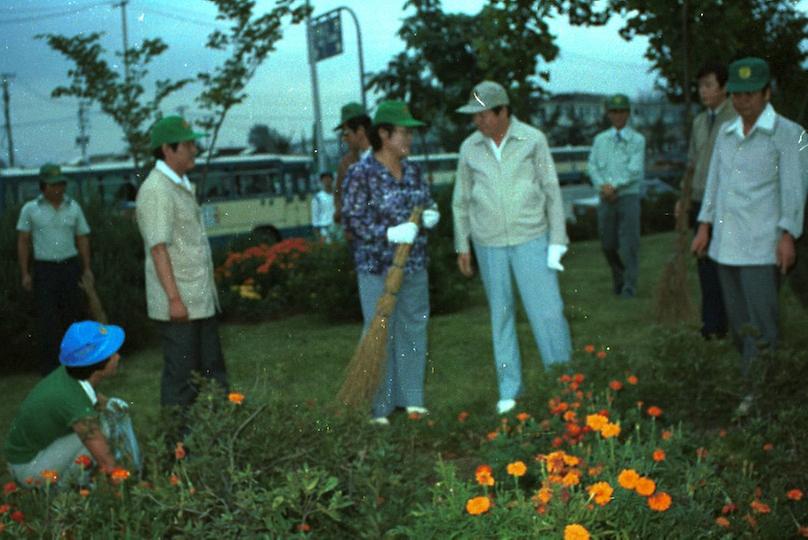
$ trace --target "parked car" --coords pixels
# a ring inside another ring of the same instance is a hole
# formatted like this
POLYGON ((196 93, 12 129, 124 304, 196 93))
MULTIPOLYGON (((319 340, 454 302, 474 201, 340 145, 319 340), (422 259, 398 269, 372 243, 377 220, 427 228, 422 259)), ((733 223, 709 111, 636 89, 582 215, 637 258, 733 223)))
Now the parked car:
MULTIPOLYGON (((640 196, 643 201, 647 200, 653 202, 661 196, 667 193, 677 195, 678 191, 667 183, 657 178, 645 179, 640 185, 640 196)), ((591 212, 595 212, 600 202, 600 198, 598 194, 591 196, 574 200, 572 204, 573 214, 576 219, 580 218, 591 212)))

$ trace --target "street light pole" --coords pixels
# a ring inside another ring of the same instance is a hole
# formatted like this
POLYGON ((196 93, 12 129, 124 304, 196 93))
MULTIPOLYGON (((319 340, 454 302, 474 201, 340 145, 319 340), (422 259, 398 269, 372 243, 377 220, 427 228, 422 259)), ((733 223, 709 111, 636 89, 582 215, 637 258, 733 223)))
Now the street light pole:
POLYGON ((318 172, 326 170, 326 156, 324 150, 324 145, 321 116, 318 81, 316 64, 317 60, 314 50, 313 35, 311 21, 311 12, 309 0, 306 0, 306 7, 307 9, 306 20, 307 45, 312 87, 313 106, 314 112, 315 138, 315 151, 317 158, 318 172))
POLYGON ((340 10, 345 10, 350 14, 354 22, 356 28, 359 63, 360 87, 363 108, 367 111, 367 105, 365 92, 364 79, 365 70, 364 69, 364 63, 362 41, 361 31, 358 19, 353 10, 345 6, 342 6, 335 9, 340 10))

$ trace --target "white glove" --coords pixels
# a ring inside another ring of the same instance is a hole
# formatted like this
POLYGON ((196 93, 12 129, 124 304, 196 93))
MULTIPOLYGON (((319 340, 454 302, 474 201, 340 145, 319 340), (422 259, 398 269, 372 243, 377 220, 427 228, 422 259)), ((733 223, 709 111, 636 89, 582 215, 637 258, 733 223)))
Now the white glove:
POLYGON ((400 244, 412 244, 414 241, 418 233, 418 226, 414 223, 410 222, 406 222, 387 229, 387 238, 389 242, 400 244))
POLYGON ((563 271, 564 267, 560 261, 568 249, 566 245, 556 244, 550 244, 548 247, 547 264, 548 268, 559 271, 563 271))
POLYGON ((431 229, 436 226, 440 219, 440 211, 433 209, 425 209, 422 214, 422 225, 427 229, 431 229))

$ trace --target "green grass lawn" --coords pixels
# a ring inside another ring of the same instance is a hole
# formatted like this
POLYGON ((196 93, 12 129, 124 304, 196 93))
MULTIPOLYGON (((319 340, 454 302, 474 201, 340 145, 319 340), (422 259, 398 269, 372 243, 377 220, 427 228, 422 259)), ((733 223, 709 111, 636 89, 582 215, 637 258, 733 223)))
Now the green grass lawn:
MULTIPOLYGON (((290 411, 312 400, 322 403, 332 402, 342 380, 342 372, 352 353, 361 330, 359 324, 329 324, 316 315, 304 315, 261 324, 226 324, 220 329, 232 387, 247 394, 252 400, 269 401, 290 411)), ((634 354, 653 353, 649 348, 660 328, 653 320, 654 290, 665 262, 670 255, 674 238, 672 234, 645 236, 642 241, 639 295, 633 300, 620 300, 611 293, 611 281, 597 242, 575 243, 564 260, 566 271, 561 274, 561 286, 572 331, 574 349, 579 350, 587 343, 602 345, 613 351, 629 351, 634 354)), ((426 393, 426 404, 434 415, 455 415, 461 410, 492 416, 497 394, 487 307, 479 280, 476 276, 471 302, 462 312, 432 318, 430 322, 426 393)), ((137 428, 147 429, 158 416, 159 385, 162 362, 160 347, 156 344, 150 348, 134 352, 122 351, 125 357, 119 375, 101 388, 106 394, 120 396, 132 404, 137 428)), ((548 398, 546 390, 549 377, 541 367, 536 346, 525 316, 520 316, 518 326, 523 365, 526 406, 542 403, 548 398)), ((0 433, 6 433, 17 406, 38 379, 35 375, 15 375, 0 380, 0 389, 8 405, 0 410, 0 433)), ((783 292, 784 337, 787 344, 802 346, 808 343, 807 333, 799 331, 808 324, 808 314, 795 302, 787 286, 783 292)), ((691 268, 689 293, 697 304, 696 272, 691 268)), ((696 334, 698 326, 695 318, 689 323, 696 334)))

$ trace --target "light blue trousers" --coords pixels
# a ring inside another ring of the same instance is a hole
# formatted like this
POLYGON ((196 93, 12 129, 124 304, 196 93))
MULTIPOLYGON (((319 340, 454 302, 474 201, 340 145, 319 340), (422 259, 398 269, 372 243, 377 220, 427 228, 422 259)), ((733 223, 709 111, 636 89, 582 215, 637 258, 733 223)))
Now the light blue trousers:
MULTIPOLYGON (((372 417, 386 417, 398 407, 416 406, 423 407, 424 401, 424 385, 427 339, 427 326, 429 314, 428 272, 424 269, 409 275, 405 275, 393 313, 388 324, 388 349, 386 370, 372 405, 372 417)), ((361 306, 364 320, 364 328, 363 333, 367 331, 374 317, 376 305, 384 290, 385 275, 364 274, 360 272, 358 279, 361 306)))
POLYGON ((571 356, 571 343, 569 327, 563 313, 563 302, 558 285, 557 272, 547 267, 547 237, 543 236, 515 246, 497 247, 474 245, 481 276, 490 307, 495 364, 501 400, 517 398, 521 393, 521 363, 515 324, 515 305, 512 287, 512 273, 515 278, 528 319, 542 359, 545 364, 566 363, 571 356))

